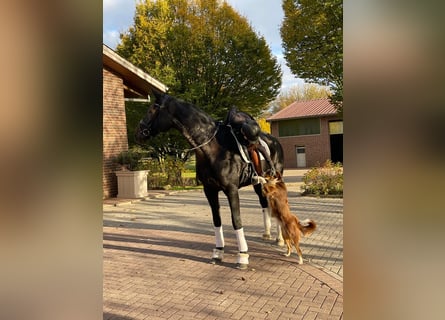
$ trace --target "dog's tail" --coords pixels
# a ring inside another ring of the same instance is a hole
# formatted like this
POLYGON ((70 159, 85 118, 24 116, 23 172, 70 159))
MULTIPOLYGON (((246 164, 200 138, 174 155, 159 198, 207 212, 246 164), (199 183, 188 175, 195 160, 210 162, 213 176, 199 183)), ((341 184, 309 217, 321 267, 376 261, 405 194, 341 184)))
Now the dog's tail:
POLYGON ((316 229, 316 225, 315 221, 308 219, 306 219, 302 221, 298 221, 298 226, 300 230, 304 236, 309 235, 316 229))

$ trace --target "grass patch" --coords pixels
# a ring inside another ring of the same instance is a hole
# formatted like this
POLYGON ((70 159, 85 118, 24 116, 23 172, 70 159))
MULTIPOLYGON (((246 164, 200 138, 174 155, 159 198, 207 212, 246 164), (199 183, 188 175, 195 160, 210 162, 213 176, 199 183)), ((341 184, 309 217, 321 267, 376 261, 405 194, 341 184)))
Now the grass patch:
POLYGON ((203 186, 201 185, 197 185, 195 186, 183 186, 185 187, 179 186, 175 186, 171 188, 171 190, 175 190, 179 191, 184 190, 203 190, 203 186))
POLYGON ((183 172, 182 173, 181 175, 183 179, 195 179, 196 177, 196 173, 195 171, 191 171, 187 170, 183 172))

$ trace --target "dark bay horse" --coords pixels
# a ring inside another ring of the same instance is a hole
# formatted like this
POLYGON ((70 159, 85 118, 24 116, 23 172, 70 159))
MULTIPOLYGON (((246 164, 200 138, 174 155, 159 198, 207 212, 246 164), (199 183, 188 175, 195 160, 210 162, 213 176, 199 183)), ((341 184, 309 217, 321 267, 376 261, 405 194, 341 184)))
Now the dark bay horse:
MULTIPOLYGON (((236 146, 236 142, 229 127, 215 121, 207 114, 192 104, 184 102, 166 94, 155 93, 155 102, 149 107, 145 116, 140 122, 135 134, 136 141, 142 142, 160 133, 174 128, 178 130, 186 139, 196 154, 196 171, 198 179, 202 182, 207 200, 211 208, 216 240, 216 247, 213 251, 212 261, 219 262, 223 260, 224 242, 218 195, 221 190, 227 196, 231 212, 232 224, 237 237, 239 252, 237 260, 237 268, 248 268, 248 249, 244 234, 240 213, 239 188, 252 184, 251 180, 253 168, 251 164, 243 160, 236 146)), ((267 144, 270 150, 270 156, 277 172, 283 173, 283 150, 277 139, 270 135, 262 132, 260 136, 267 144)), ((261 190, 261 184, 257 184, 253 186, 258 196, 262 208, 265 231, 262 238, 270 239, 271 219, 267 201, 261 190)), ((278 229, 278 241, 282 241, 281 230, 278 229)), ((263 159, 262 166, 266 169, 267 163, 263 159)))

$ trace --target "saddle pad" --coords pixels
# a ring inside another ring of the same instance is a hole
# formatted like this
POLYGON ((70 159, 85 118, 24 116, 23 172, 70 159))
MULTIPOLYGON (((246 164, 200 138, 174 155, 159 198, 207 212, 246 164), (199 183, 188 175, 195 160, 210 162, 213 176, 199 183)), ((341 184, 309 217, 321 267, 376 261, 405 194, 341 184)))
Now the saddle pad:
POLYGON ((244 162, 249 163, 250 163, 249 156, 247 155, 246 154, 243 147, 238 140, 235 134, 231 128, 231 133, 235 139, 235 140, 237 144, 238 149, 242 158, 244 162))

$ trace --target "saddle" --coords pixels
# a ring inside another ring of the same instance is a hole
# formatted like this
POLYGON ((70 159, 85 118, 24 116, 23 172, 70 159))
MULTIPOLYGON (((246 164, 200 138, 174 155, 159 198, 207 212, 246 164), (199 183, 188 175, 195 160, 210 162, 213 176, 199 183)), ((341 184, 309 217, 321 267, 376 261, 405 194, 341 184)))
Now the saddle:
MULTIPOLYGON (((247 120, 255 120, 251 116, 243 112, 236 111, 236 108, 232 108, 229 112, 224 124, 230 128, 231 133, 235 140, 240 154, 244 162, 252 164, 255 170, 260 175, 262 172, 261 160, 264 160, 264 156, 256 149, 255 145, 251 145, 248 147, 244 144, 239 141, 246 141, 240 132, 240 128, 242 124, 247 120)), ((265 148, 266 152, 270 155, 270 150, 266 142, 260 138, 258 138, 259 143, 265 148)))

